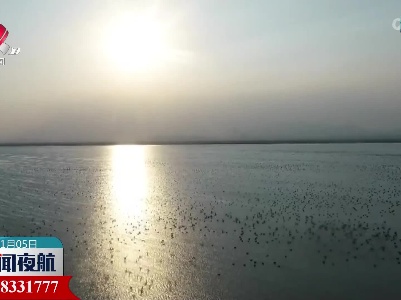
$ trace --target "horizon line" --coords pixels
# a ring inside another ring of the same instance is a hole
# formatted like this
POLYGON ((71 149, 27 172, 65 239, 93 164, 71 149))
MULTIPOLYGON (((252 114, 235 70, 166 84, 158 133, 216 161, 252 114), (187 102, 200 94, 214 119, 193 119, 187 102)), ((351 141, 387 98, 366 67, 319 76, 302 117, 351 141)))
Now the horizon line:
POLYGON ((85 141, 81 142, 0 142, 0 147, 13 146, 87 146, 103 146, 126 145, 218 145, 253 144, 257 145, 262 144, 270 145, 279 144, 343 144, 376 143, 401 143, 401 138, 394 138, 392 139, 386 138, 384 139, 301 139, 297 140, 293 139, 283 140, 201 140, 195 141, 191 140, 183 141, 155 141, 157 140, 143 141, 105 142, 106 141, 92 142, 85 141))

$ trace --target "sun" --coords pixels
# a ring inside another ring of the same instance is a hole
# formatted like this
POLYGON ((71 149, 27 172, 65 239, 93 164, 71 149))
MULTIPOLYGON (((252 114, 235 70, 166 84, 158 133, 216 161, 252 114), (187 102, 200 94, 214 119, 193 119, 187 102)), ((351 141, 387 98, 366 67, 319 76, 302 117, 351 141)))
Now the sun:
POLYGON ((132 72, 150 71, 156 67, 161 66, 167 58, 169 50, 166 33, 160 21, 150 14, 144 14, 140 15, 132 14, 126 14, 113 20, 108 27, 105 41, 106 45, 105 49, 107 55, 115 66, 122 70, 132 72))

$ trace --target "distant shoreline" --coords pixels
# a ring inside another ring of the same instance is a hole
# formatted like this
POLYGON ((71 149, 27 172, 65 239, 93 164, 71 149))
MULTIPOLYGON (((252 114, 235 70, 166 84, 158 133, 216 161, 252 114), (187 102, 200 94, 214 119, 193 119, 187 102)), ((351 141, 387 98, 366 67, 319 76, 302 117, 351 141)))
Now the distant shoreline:
POLYGON ((388 144, 401 143, 401 139, 348 139, 333 139, 331 140, 244 140, 214 141, 213 140, 207 141, 150 141, 128 142, 31 142, 9 143, 0 143, 0 147, 16 147, 39 146, 102 146, 125 145, 253 145, 268 145, 291 144, 381 144, 388 144))

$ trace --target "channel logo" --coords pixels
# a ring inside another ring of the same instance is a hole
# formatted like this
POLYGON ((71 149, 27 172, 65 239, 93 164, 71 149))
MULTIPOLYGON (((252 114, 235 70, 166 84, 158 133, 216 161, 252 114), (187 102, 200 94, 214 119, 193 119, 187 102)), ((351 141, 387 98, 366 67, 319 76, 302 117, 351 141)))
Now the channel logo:
POLYGON ((1 51, 3 55, 9 54, 7 55, 16 55, 20 53, 20 48, 15 48, 11 47, 6 43, 5 42, 9 34, 9 32, 5 26, 1 24, 0 25, 0 53, 1 51))

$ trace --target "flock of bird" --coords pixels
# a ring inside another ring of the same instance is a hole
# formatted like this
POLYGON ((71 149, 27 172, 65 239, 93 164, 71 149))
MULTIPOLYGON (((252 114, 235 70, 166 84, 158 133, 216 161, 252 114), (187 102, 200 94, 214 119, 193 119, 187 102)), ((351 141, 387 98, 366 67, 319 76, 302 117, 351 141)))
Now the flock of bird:
MULTIPOLYGON (((66 160, 61 168, 56 168, 60 161, 44 162, 34 157, 23 163, 18 163, 18 157, 8 159, 12 163, 2 164, 6 157, 0 156, 0 199, 1 215, 0 232, 2 236, 57 236, 64 242, 65 273, 73 275, 72 288, 84 299, 130 299, 162 296, 168 299, 195 297, 227 297, 222 287, 236 291, 237 287, 231 282, 255 281, 262 286, 264 277, 303 271, 312 268, 326 272, 352 272, 353 268, 374 273, 390 269, 401 276, 401 224, 400 220, 401 190, 401 164, 384 165, 360 164, 348 166, 332 162, 291 160, 239 161, 217 156, 209 161, 196 163, 177 157, 170 160, 153 158, 146 161, 147 191, 145 197, 136 197, 133 192, 130 205, 117 206, 111 178, 113 174, 112 164, 106 162, 107 158, 66 160), (99 164, 110 166, 99 169, 99 164)), ((129 189, 135 191, 137 183, 133 182, 129 189)))

